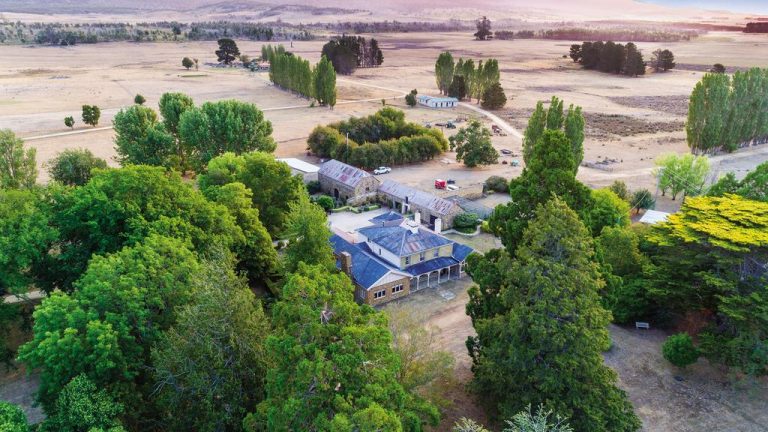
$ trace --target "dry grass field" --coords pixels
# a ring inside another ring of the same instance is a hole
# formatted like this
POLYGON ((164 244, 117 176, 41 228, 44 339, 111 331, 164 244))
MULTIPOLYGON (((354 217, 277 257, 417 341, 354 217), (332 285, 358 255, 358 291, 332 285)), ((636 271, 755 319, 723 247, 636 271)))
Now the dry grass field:
MULTIPOLYGON (((178 91, 190 94, 198 102, 234 98, 256 103, 273 123, 280 156, 302 156, 305 152, 305 139, 315 125, 371 113, 381 107, 381 98, 390 98, 386 103, 405 108, 410 121, 427 122, 480 114, 462 107, 449 112, 418 108, 406 110, 401 95, 413 88, 427 94, 437 93, 433 75, 434 60, 440 51, 449 50, 457 57, 480 59, 494 57, 500 61, 502 81, 510 102, 498 114, 521 131, 537 101, 556 95, 583 107, 588 119, 588 135, 585 144, 585 161, 594 162, 615 158, 608 171, 583 168, 578 176, 592 186, 602 186, 620 177, 636 187, 653 187, 653 180, 649 175, 653 159, 662 152, 686 150, 682 127, 688 94, 703 73, 682 69, 635 79, 581 70, 568 59, 562 59, 570 43, 565 41, 527 40, 479 42, 459 33, 376 34, 384 50, 386 63, 380 68, 359 70, 352 76, 339 78, 339 105, 333 110, 309 107, 308 101, 271 87, 265 73, 251 73, 241 69, 223 69, 210 66, 215 48, 214 42, 164 43, 160 44, 112 43, 66 47, 30 46, 0 46, 0 128, 10 128, 23 137, 42 137, 28 142, 38 149, 38 161, 42 165, 65 147, 86 147, 107 160, 114 155, 111 130, 88 131, 80 122, 76 129, 84 133, 54 136, 66 131, 62 119, 69 114, 78 119, 81 104, 97 104, 103 110, 100 126, 109 126, 116 111, 130 104, 136 92, 145 95, 150 106, 155 106, 162 92, 178 91), (200 71, 186 71, 179 64, 182 57, 200 58, 200 71)), ((678 63, 708 65, 718 62, 730 67, 768 66, 768 46, 765 36, 730 33, 711 33, 690 42, 663 44, 639 43, 647 58, 655 48, 666 47, 675 52, 678 63)), ((454 177, 465 186, 484 181, 492 173, 512 177, 521 171, 502 164, 474 170, 436 160, 429 163, 395 169, 394 177, 427 188, 434 177, 454 177)), ((293 53, 317 62, 323 41, 294 42, 293 53)), ((520 152, 521 141, 511 136, 493 138, 497 147, 520 152)), ((258 57, 261 43, 240 41, 241 52, 258 57)), ((760 161, 768 158, 762 150, 750 160, 760 161)), ((42 170, 41 182, 48 179, 42 170)))

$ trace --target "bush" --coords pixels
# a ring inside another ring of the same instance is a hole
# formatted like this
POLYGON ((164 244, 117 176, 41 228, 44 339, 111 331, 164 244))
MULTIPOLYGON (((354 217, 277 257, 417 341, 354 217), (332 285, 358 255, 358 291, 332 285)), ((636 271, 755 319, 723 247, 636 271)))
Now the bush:
POLYGON ((0 431, 17 432, 27 432, 29 429, 26 416, 22 410, 17 406, 4 401, 0 401, 0 431))
POLYGON ((134 103, 139 105, 143 105, 146 101, 145 97, 143 95, 139 94, 137 94, 134 99, 134 103))
POLYGON ((509 182, 504 178, 500 176, 491 176, 486 180, 485 184, 488 190, 495 192, 502 193, 509 193, 509 182))
POLYGON ((620 198, 625 201, 630 202, 631 198, 629 191, 625 183, 620 180, 616 180, 609 186, 609 190, 613 192, 620 198))
POLYGON ((322 195, 315 200, 315 203, 321 207, 327 212, 331 211, 335 206, 335 202, 333 198, 327 195, 322 195))
POLYGON ((460 214, 455 218, 453 222, 453 226, 458 229, 463 228, 475 228, 478 224, 478 218, 477 214, 469 212, 464 213, 460 214))
POLYGON ((75 121, 73 117, 72 116, 68 116, 64 118, 64 123, 66 127, 73 128, 75 121))
POLYGON ((308 193, 308 194, 313 195, 319 193, 321 190, 320 182, 316 180, 314 180, 309 182, 306 186, 308 193))
POLYGON ((53 179, 66 185, 81 186, 87 183, 92 176, 92 169, 104 169, 108 167, 106 161, 93 155, 88 149, 69 149, 61 152, 54 159, 48 163, 48 170, 50 175, 53 179))
POLYGON ((481 224, 481 231, 484 233, 493 234, 492 229, 491 231, 490 225, 488 221, 483 221, 481 224))
POLYGON ((486 109, 494 110, 502 108, 506 104, 507 100, 503 89, 500 84, 501 83, 496 82, 487 89, 482 96, 481 106, 486 109))
POLYGON ((699 351, 693 344, 691 337, 686 333, 678 333, 667 338, 662 347, 662 352, 665 359, 677 367, 684 368, 691 364, 695 363, 700 355, 699 351))

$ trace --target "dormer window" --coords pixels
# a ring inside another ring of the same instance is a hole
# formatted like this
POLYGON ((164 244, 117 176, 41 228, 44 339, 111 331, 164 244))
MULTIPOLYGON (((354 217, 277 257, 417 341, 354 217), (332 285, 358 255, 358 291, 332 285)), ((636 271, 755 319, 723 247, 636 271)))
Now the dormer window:
POLYGON ((420 252, 420 261, 424 261, 425 260, 426 254, 422 252, 421 254, 420 252))
POLYGON ((405 257, 405 264, 408 265, 410 264, 410 257, 405 257))

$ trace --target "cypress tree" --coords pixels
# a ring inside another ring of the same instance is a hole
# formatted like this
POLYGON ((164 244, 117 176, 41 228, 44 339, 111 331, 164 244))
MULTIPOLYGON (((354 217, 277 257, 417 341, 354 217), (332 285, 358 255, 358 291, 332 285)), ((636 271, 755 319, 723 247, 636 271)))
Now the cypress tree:
POLYGON ((336 103, 336 73, 330 61, 324 55, 315 67, 314 76, 315 96, 321 105, 327 105, 332 108, 336 103))

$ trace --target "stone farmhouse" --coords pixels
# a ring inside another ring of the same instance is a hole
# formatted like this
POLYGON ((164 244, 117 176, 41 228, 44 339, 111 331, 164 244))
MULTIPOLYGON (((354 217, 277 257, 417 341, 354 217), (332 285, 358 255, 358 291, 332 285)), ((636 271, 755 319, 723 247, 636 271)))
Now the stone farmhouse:
POLYGON ((377 192, 379 185, 379 180, 371 174, 365 171, 343 163, 336 160, 330 160, 322 164, 318 172, 318 179, 322 191, 338 200, 344 201, 351 205, 358 205, 370 201, 375 201, 377 197, 377 192))

